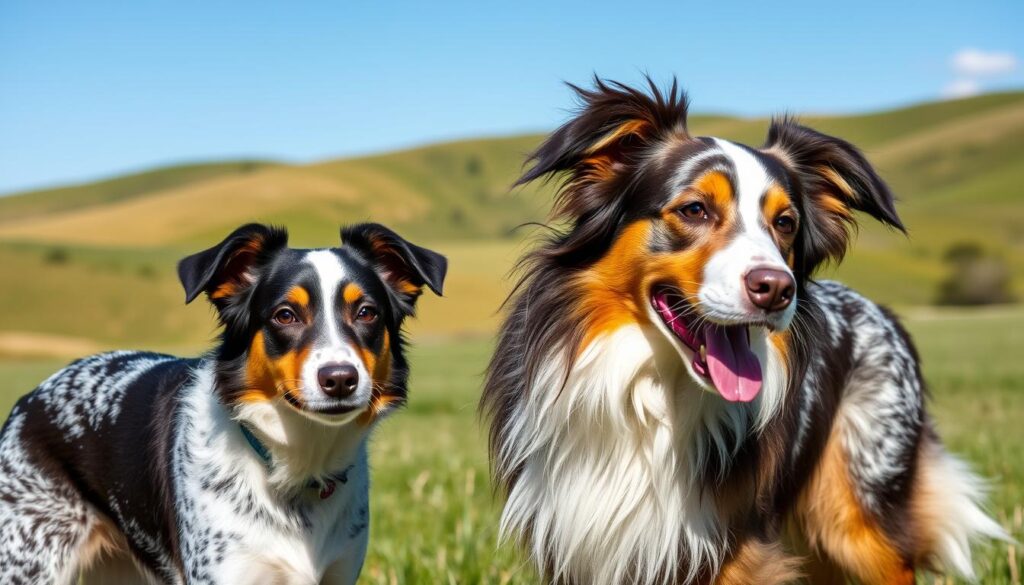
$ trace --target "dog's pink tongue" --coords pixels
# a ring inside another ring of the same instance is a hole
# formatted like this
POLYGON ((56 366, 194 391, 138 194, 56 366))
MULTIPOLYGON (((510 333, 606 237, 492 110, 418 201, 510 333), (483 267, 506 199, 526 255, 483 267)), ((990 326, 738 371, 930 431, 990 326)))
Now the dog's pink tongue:
POLYGON ((761 389, 762 381, 762 373, 758 359, 749 346, 747 328, 743 326, 709 326, 704 329, 708 369, 711 378, 722 397, 729 401, 749 402, 754 399, 761 389))

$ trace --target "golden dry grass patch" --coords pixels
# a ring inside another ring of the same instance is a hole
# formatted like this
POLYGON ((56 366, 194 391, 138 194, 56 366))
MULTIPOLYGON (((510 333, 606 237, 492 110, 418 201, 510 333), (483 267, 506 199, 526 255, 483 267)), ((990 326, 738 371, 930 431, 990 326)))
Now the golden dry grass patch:
POLYGON ((973 115, 928 129, 912 133, 905 137, 867 151, 872 160, 882 161, 886 167, 896 167, 940 145, 954 145, 961 149, 971 147, 980 149, 1020 134, 1024 129, 1024 104, 1011 104, 1011 105, 973 115))
POLYGON ((24 331, 0 331, 0 356, 15 358, 63 358, 87 355, 100 351, 101 346, 93 340, 80 337, 24 331))
POLYGON ((128 246, 132 245, 155 246, 180 241, 189 234, 203 233, 224 225, 247 223, 257 217, 270 217, 281 211, 317 202, 343 203, 356 201, 362 196, 356 189, 340 180, 299 167, 282 167, 268 169, 241 176, 222 177, 154 193, 148 196, 116 203, 30 219, 15 225, 0 226, 0 238, 96 245, 128 246))

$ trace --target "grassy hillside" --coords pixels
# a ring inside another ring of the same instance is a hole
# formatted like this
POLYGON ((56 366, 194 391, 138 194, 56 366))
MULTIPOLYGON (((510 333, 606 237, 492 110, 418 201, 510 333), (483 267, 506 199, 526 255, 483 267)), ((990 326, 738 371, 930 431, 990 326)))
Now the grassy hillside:
MULTIPOLYGON (((502 279, 532 230, 513 228, 526 221, 543 220, 550 203, 551 185, 533 185, 510 191, 526 153, 537 145, 540 135, 453 142, 376 156, 299 165, 241 162, 172 167, 95 183, 0 198, 0 262, 19 278, 17 286, 0 286, 0 354, 20 345, 34 352, 48 339, 59 347, 89 341, 97 345, 137 344, 204 345, 213 331, 209 311, 200 305, 183 309, 173 267, 178 257, 216 241, 242 222, 257 220, 288 225, 295 245, 321 246, 336 243, 338 224, 370 219, 387 223, 417 242, 430 244, 451 257, 450 299, 425 299, 419 333, 432 335, 481 334, 493 330, 495 311, 508 284, 502 279), (52 336, 29 343, 25 334, 52 336)), ((945 275, 942 253, 955 241, 975 241, 1009 259, 1019 294, 1024 286, 1024 91, 925 104, 892 111, 840 117, 805 116, 806 123, 847 138, 862 146, 901 198, 899 208, 912 235, 908 239, 866 222, 853 252, 839 269, 825 272, 846 280, 878 300, 902 306, 928 304, 935 296, 936 283, 945 275)), ((768 120, 696 115, 690 122, 693 134, 719 135, 755 144, 762 142, 768 120)))
MULTIPOLYGON (((252 217, 295 225, 303 238, 319 241, 324 231, 346 221, 373 218, 390 223, 419 238, 450 239, 507 237, 514 225, 544 218, 551 189, 534 185, 510 194, 509 187, 520 170, 524 155, 538 144, 539 136, 460 141, 382 155, 297 166, 246 163, 170 168, 100 183, 0 198, 0 238, 7 240, 60 241, 79 244, 156 246, 203 243, 252 217)), ((903 199, 901 209, 915 234, 928 248, 935 243, 932 235, 981 238, 992 244, 1024 245, 1020 214, 1007 213, 1021 202, 1024 172, 1024 93, 1016 92, 921 105, 887 112, 839 117, 804 117, 806 123, 844 137, 863 147, 903 199), (981 223, 987 226, 982 235, 974 228, 981 223)), ((694 134, 718 135, 754 144, 761 144, 768 121, 697 115, 690 123, 694 134)))
POLYGON ((11 194, 0 198, 0 223, 11 223, 58 213, 81 210, 89 207, 113 203, 217 177, 250 173, 277 164, 269 162, 253 160, 179 165, 154 169, 90 183, 11 194))

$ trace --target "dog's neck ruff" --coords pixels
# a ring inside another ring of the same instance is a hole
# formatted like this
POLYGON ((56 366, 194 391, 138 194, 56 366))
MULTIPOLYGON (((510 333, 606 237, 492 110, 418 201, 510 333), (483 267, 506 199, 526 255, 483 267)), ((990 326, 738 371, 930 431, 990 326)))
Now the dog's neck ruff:
POLYGON ((716 572, 728 546, 726 530, 711 489, 704 489, 724 477, 730 460, 750 433, 762 428, 781 400, 786 380, 772 372, 783 371, 773 352, 769 356, 763 338, 753 345, 767 365, 764 391, 751 403, 730 403, 700 388, 690 377, 674 347, 654 327, 626 326, 588 345, 569 366, 558 347, 552 350, 545 369, 538 374, 504 426, 499 447, 499 467, 510 487, 502 521, 502 535, 520 538, 539 566, 547 568, 553 581, 582 582, 606 585, 625 582, 664 583, 693 580, 702 570, 716 572), (712 458, 720 464, 720 477, 707 477, 705 469, 712 458))
MULTIPOLYGON (((343 485, 348 482, 348 472, 353 469, 354 465, 350 465, 341 471, 327 475, 319 479, 310 479, 306 486, 309 489, 318 489, 320 499, 326 499, 333 495, 337 482, 343 485)), ((247 442, 255 453, 264 463, 269 470, 272 466, 272 456, 270 451, 245 424, 239 422, 239 427, 247 442)))
MULTIPOLYGON (((366 440, 374 425, 362 425, 353 420, 332 424, 313 420, 282 400, 242 402, 226 407, 222 413, 231 427, 225 431, 236 437, 239 443, 253 450, 267 472, 267 481, 276 492, 294 494, 308 487, 311 478, 323 483, 360 459, 366 450, 366 440), (261 447, 257 449, 251 440, 238 428, 246 428, 261 447), (270 457, 270 465, 259 451, 265 451, 270 457)), ((218 401, 218 408, 224 407, 218 401)))

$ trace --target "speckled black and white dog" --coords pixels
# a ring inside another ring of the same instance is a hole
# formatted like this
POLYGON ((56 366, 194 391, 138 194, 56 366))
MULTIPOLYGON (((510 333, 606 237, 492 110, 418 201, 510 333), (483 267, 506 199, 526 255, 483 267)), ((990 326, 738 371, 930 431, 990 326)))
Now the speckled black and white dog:
POLYGON ((0 435, 0 584, 77 583, 81 571, 86 583, 354 583, 360 571, 368 540, 368 477, 366 440, 376 420, 405 401, 407 374, 401 329, 424 285, 440 295, 447 261, 437 253, 413 245, 382 225, 362 224, 343 229, 341 248, 302 250, 288 248, 286 231, 255 224, 240 228, 215 247, 181 260, 179 272, 189 302, 205 291, 216 308, 224 328, 219 346, 204 358, 186 359, 150 353, 121 351, 84 358, 59 371, 16 404, 0 435))

